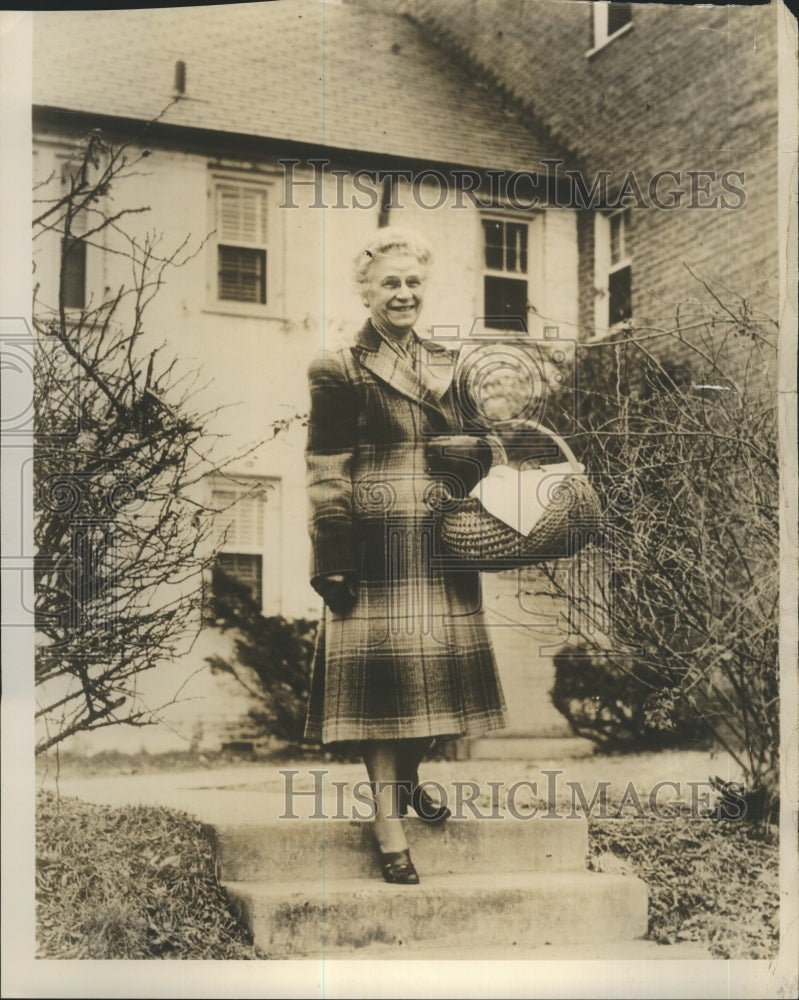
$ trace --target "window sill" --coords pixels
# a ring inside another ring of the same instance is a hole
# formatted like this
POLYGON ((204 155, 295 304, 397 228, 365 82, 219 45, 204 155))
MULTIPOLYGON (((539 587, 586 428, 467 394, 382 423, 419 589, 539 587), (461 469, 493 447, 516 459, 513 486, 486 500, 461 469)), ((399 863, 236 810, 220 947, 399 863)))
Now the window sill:
POLYGON ((484 324, 478 328, 473 327, 469 334, 478 338, 482 337, 495 340, 497 339, 530 338, 529 321, 527 325, 507 326, 501 327, 484 324))
POLYGON ((611 43, 617 39, 629 33, 632 29, 634 25, 632 20, 594 47, 586 51, 585 57, 589 59, 599 52, 605 49, 611 43))
POLYGON ((205 314, 210 314, 262 320, 269 320, 282 323, 286 322, 287 318, 285 314, 276 307, 267 305, 260 305, 252 303, 239 302, 231 301, 210 302, 205 304, 201 311, 205 314))
POLYGON ((626 256, 611 264, 608 269, 608 273, 615 273, 624 269, 632 266, 632 257, 626 256))
POLYGON ((617 336, 623 335, 629 332, 634 326, 634 321, 632 317, 607 328, 602 328, 595 330, 592 336, 586 338, 583 342, 584 345, 594 345, 617 336))
MULTIPOLYGON (((94 328, 103 325, 108 327, 109 333, 117 333, 121 331, 121 326, 119 322, 109 322, 109 315, 111 311, 110 303, 104 303, 98 306, 90 302, 85 307, 64 307, 64 320, 67 330, 71 331, 81 325, 87 332, 94 328)), ((46 335, 58 337, 61 319, 57 310, 42 310, 37 311, 37 322, 45 328, 46 335)))

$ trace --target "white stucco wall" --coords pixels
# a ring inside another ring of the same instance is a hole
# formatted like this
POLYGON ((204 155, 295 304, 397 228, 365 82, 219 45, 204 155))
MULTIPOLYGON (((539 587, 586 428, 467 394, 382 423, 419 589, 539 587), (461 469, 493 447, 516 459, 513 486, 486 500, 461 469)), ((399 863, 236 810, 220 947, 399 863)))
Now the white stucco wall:
MULTIPOLYGON (((287 193, 276 159, 250 161, 227 159, 153 145, 151 155, 114 188, 109 208, 149 206, 150 212, 122 220, 129 232, 162 234, 159 249, 166 254, 188 237, 187 248, 199 252, 182 267, 173 270, 147 310, 146 335, 152 345, 166 342, 165 356, 176 355, 183 370, 198 370, 202 387, 198 405, 218 411, 210 429, 226 436, 230 452, 270 435, 273 422, 307 410, 306 367, 315 351, 349 340, 367 314, 354 290, 351 275, 353 254, 378 228, 379 206, 353 207, 352 199, 364 204, 364 194, 353 189, 351 177, 324 177, 324 209, 311 207, 316 192, 309 186, 291 192, 298 208, 280 207, 287 193), (212 300, 216 246, 212 240, 202 246, 214 224, 208 201, 212 177, 217 171, 272 180, 269 307, 217 306, 212 300)), ((473 205, 457 208, 452 194, 437 210, 421 206, 438 200, 435 184, 415 198, 408 185, 399 185, 395 193, 404 208, 391 214, 390 223, 412 227, 428 238, 437 254, 422 318, 425 332, 464 338, 482 313, 482 234, 479 211, 473 205)), ((306 581, 309 556, 303 462, 304 428, 297 423, 231 468, 232 472, 280 479, 280 501, 267 517, 268 544, 280 583, 269 595, 263 611, 293 617, 318 617, 320 603, 306 581)), ((577 238, 574 212, 554 210, 531 214, 530 287, 537 313, 531 317, 531 333, 538 334, 543 321, 571 335, 577 327, 577 238)), ((89 259, 88 276, 101 292, 130 282, 129 265, 123 258, 95 251, 89 259)), ((58 176, 57 158, 68 151, 70 138, 63 133, 41 131, 34 145, 37 177, 58 176)), ((54 237, 37 248, 37 274, 43 301, 55 301, 59 241, 54 237)))

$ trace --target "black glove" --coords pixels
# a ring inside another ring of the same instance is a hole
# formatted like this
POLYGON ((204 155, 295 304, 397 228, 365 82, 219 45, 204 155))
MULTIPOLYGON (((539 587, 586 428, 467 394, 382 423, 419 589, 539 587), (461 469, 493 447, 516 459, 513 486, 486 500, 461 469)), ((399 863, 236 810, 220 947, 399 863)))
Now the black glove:
POLYGON ((335 614, 344 615, 351 611, 355 604, 356 598, 356 582, 352 574, 331 574, 316 578, 313 582, 314 589, 318 592, 323 599, 326 606, 335 614))
POLYGON ((458 498, 465 497, 490 470, 493 456, 491 447, 483 438, 467 435, 436 436, 426 446, 426 457, 430 473, 444 476, 446 484, 452 494, 458 498))

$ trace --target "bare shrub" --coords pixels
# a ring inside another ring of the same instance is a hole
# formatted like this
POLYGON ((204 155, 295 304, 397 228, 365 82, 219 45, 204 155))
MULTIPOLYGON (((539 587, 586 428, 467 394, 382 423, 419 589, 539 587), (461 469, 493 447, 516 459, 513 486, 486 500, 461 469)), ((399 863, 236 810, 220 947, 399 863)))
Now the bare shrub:
POLYGON ((147 309, 174 269, 186 264, 199 250, 203 242, 164 250, 162 236, 125 225, 147 207, 121 208, 113 195, 121 183, 140 172, 148 154, 140 138, 114 147, 95 129, 75 144, 61 177, 53 175, 36 186, 33 228, 37 267, 59 253, 60 268, 55 287, 36 284, 32 311, 37 339, 34 380, 35 433, 34 510, 38 751, 45 751, 73 734, 119 723, 142 726, 157 719, 161 705, 145 705, 136 686, 140 673, 189 650, 199 630, 202 586, 214 558, 213 516, 216 512, 203 503, 202 479, 212 472, 218 473, 256 446, 218 457, 219 437, 208 430, 216 411, 202 411, 198 372, 183 370, 146 327, 147 309), (113 265, 104 273, 129 275, 118 286, 76 291, 74 265, 89 253, 113 265))
MULTIPOLYGON (((627 330, 584 351, 580 368, 582 391, 578 449, 605 500, 603 532, 567 569, 552 564, 542 573, 546 585, 568 602, 572 633, 587 654, 616 655, 617 668, 628 675, 630 704, 636 704, 642 731, 685 727, 687 718, 733 755, 745 776, 752 814, 773 818, 778 802, 779 727, 778 660, 779 479, 776 400, 776 324, 754 311, 749 302, 705 284, 711 303, 681 310, 669 329, 627 330), (650 693, 641 700, 642 684, 650 693)), ((561 672, 558 696, 569 700, 568 680, 561 672)), ((584 733, 600 730, 584 712, 581 722, 584 733)))

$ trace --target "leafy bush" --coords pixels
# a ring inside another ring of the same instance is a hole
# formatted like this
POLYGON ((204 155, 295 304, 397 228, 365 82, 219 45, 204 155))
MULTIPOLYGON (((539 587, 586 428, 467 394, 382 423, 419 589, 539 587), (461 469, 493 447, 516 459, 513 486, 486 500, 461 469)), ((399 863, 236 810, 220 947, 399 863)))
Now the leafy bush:
POLYGON ((644 751, 697 743, 696 723, 683 706, 673 704, 663 686, 669 680, 651 665, 629 656, 616 656, 582 646, 566 646, 554 656, 555 680, 550 694, 554 706, 569 722, 575 734, 593 740, 601 750, 608 752, 627 750, 644 751))
POLYGON ((213 593, 210 610, 212 620, 221 629, 236 629, 235 656, 230 661, 217 656, 206 658, 212 668, 230 673, 246 685, 259 705, 250 713, 253 721, 264 733, 292 743, 301 743, 308 700, 312 662, 318 622, 311 620, 263 616, 248 587, 238 582, 216 566, 213 571, 213 593), (241 667, 252 669, 260 683, 257 687, 249 687, 241 667))

